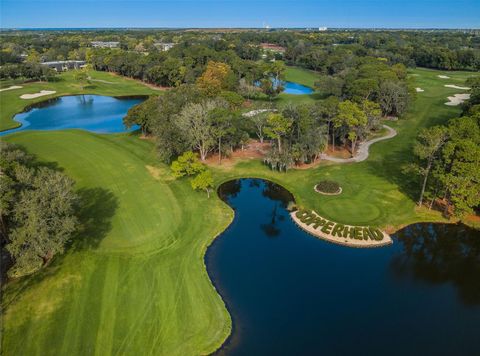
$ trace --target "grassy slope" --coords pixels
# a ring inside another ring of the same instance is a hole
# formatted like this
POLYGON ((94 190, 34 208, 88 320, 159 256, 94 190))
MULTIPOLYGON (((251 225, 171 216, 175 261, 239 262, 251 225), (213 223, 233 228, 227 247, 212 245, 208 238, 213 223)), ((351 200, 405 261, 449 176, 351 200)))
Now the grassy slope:
MULTIPOLYGON (((153 94, 158 92, 134 80, 115 76, 105 72, 90 71, 89 74, 94 80, 102 80, 110 83, 94 81, 83 90, 80 85, 73 80, 73 71, 61 73, 58 77, 60 81, 54 82, 39 82, 19 84, 23 88, 0 92, 0 105, 1 109, 0 124, 0 131, 17 127, 21 124, 13 120, 13 116, 23 110, 25 106, 34 103, 58 96, 73 94, 99 94, 112 96, 129 94, 130 95, 146 95, 153 94), (51 90, 56 91, 56 94, 41 97, 34 99, 25 100, 20 98, 20 95, 28 93, 36 93, 42 90, 51 90)), ((2 85, 2 87, 7 87, 11 85, 2 85)))
POLYGON ((226 227, 232 217, 232 212, 216 198, 208 200, 204 194, 193 194, 187 182, 178 182, 165 179, 167 167, 147 168, 154 164, 153 145, 133 137, 96 135, 79 131, 58 132, 27 132, 12 136, 9 141, 20 144, 46 162, 54 161, 76 180, 82 196, 87 203, 82 219, 87 224, 87 230, 65 256, 56 260, 54 264, 34 277, 16 281, 7 288, 3 302, 5 307, 3 348, 8 355, 83 354, 148 354, 183 355, 209 352, 219 346, 230 331, 230 319, 219 296, 214 291, 203 265, 203 253, 211 239, 226 227))
MULTIPOLYGON (((221 343, 230 330, 230 319, 220 299, 210 284, 203 265, 203 252, 214 235, 223 230, 232 217, 232 212, 216 197, 209 200, 201 193, 192 192, 186 181, 170 181, 166 167, 155 162, 152 144, 131 136, 117 135, 105 136, 76 131, 48 132, 27 132, 11 135, 7 140, 21 144, 44 161, 55 162, 77 181, 80 193, 89 204, 81 214, 88 227, 68 253, 36 276, 11 283, 5 291, 3 302, 5 309, 2 347, 7 355, 84 354, 197 354, 210 352, 221 343)), ((293 170, 286 174, 272 172, 257 161, 240 162, 235 167, 214 168, 217 183, 236 177, 251 176, 268 178, 282 184, 294 193, 298 202, 336 221, 357 224, 400 225, 417 221, 441 219, 436 213, 414 212, 414 199, 418 189, 410 184, 400 170, 402 164, 409 161, 411 143, 420 128, 442 122, 459 113, 459 108, 445 106, 446 97, 459 91, 444 88, 442 84, 461 84, 469 74, 457 72, 447 74, 453 78, 445 81, 437 78, 438 71, 415 70, 417 86, 424 88, 406 120, 392 124, 399 132, 397 138, 371 146, 371 158, 364 162, 344 165, 325 164, 310 170, 293 170), (343 195, 328 197, 312 193, 315 181, 326 177, 337 180, 344 188, 343 195)))
MULTIPOLYGON (((297 67, 287 67, 285 74, 285 80, 301 84, 309 87, 314 88, 314 83, 317 81, 318 75, 316 72, 297 67)), ((279 105, 283 105, 288 102, 305 103, 310 103, 319 98, 318 94, 313 93, 309 95, 297 95, 287 94, 281 93, 276 100, 278 101, 279 105)))
POLYGON ((314 88, 315 84, 319 75, 316 72, 298 67, 287 67, 287 70, 285 72, 285 77, 286 81, 289 81, 301 84, 309 87, 314 88))

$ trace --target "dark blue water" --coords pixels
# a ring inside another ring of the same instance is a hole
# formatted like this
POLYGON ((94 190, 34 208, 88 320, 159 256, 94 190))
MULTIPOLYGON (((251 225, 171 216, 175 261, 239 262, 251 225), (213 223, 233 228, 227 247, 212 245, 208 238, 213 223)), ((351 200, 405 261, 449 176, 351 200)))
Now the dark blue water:
POLYGON ((317 239, 303 232, 290 219, 285 207, 292 198, 287 191, 275 184, 256 179, 243 179, 227 183, 220 188, 219 193, 235 210, 235 218, 231 226, 210 246, 206 259, 209 273, 232 315, 234 327, 232 335, 218 354, 234 355, 430 355, 434 354, 467 355, 480 355, 480 237, 478 232, 464 226, 421 224, 412 225, 394 235, 394 244, 388 247, 371 249, 356 249, 339 246, 317 239))
POLYGON ((3 135, 25 130, 56 130, 76 128, 98 133, 115 133, 131 131, 139 128, 134 126, 128 131, 124 126, 122 120, 130 108, 135 105, 140 103, 145 99, 139 98, 117 98, 105 96, 91 95, 78 95, 76 96, 65 96, 45 101, 34 105, 29 111, 15 115, 14 119, 23 125, 18 128, 1 132, 0 135, 3 135))

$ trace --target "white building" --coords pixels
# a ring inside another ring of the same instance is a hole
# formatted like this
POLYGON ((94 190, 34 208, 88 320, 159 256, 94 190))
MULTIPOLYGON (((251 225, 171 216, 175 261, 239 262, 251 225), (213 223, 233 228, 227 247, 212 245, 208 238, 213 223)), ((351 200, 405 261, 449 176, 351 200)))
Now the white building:
POLYGON ((119 46, 119 42, 117 41, 92 41, 91 44, 92 47, 97 48, 116 48, 119 46))
POLYGON ((40 63, 41 65, 46 66, 58 72, 60 72, 72 69, 78 69, 82 68, 86 65, 86 61, 70 60, 66 60, 68 61, 56 61, 44 62, 40 63))
POLYGON ((321 32, 327 31, 327 27, 320 27, 317 29, 321 32))
POLYGON ((167 51, 174 47, 175 45, 175 43, 170 43, 156 42, 155 44, 154 42, 154 46, 161 51, 167 51))

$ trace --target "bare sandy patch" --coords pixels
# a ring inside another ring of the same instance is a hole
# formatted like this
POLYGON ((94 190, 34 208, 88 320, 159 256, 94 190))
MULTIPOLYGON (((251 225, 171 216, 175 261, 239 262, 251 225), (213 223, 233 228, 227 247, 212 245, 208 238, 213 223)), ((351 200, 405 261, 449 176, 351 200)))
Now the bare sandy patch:
POLYGON ((7 88, 0 89, 0 92, 5 91, 11 90, 18 89, 22 88, 22 86, 18 86, 14 85, 15 86, 11 86, 7 88))
POLYGON ((450 77, 445 75, 438 75, 438 78, 445 79, 450 79, 450 77))
POLYGON ((22 99, 32 99, 48 95, 55 94, 56 92, 57 91, 43 90, 39 91, 41 92, 30 94, 24 94, 19 97, 22 99))
POLYGON ((468 87, 463 87, 451 84, 446 84, 448 85, 444 85, 445 87, 450 88, 462 90, 469 90, 472 88, 468 87))
POLYGON ((242 149, 238 149, 231 153, 229 157, 223 157, 220 164, 218 154, 215 154, 208 157, 205 162, 207 165, 225 168, 230 168, 234 166, 237 162, 242 160, 259 159, 263 158, 268 150, 271 148, 271 144, 267 142, 262 143, 256 140, 252 140, 242 149))
POLYGON ((455 94, 454 96, 450 96, 447 98, 449 101, 450 102, 446 102, 445 105, 452 106, 457 106, 461 104, 466 100, 470 99, 470 94, 455 94))
POLYGON ((425 91, 421 88, 417 87, 416 90, 416 92, 423 92, 425 91))

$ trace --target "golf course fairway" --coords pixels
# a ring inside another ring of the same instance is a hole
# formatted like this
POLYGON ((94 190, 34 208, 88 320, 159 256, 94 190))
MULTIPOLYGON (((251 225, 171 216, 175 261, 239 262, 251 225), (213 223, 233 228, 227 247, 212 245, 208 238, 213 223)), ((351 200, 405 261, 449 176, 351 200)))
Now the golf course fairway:
MULTIPOLYGON (((140 139, 134 134, 99 135, 78 130, 44 132, 26 131, 1 138, 23 147, 40 161, 61 169, 75 181, 81 200, 80 218, 84 228, 74 239, 64 255, 56 257, 48 267, 32 276, 12 281, 2 289, 2 350, 5 355, 185 355, 208 354, 220 347, 231 331, 231 319, 223 302, 209 279, 204 262, 204 255, 208 246, 232 221, 233 211, 215 195, 208 200, 206 193, 193 191, 187 179, 172 179, 168 166, 159 163, 153 142, 140 139)), ((418 181, 402 174, 402 165, 410 160, 413 141, 421 128, 443 123, 460 114, 460 107, 445 106, 446 97, 455 93, 455 89, 444 87, 445 82, 438 78, 439 71, 418 69, 414 72, 417 86, 426 91, 419 93, 406 118, 389 124, 399 133, 395 138, 372 145, 369 159, 361 163, 343 164, 323 163, 316 168, 305 170, 292 170, 287 173, 272 172, 258 160, 241 161, 234 165, 212 167, 216 184, 238 177, 259 177, 277 182, 293 193, 298 204, 340 223, 377 226, 394 230, 401 226, 422 221, 443 221, 439 212, 415 209, 418 181), (344 190, 340 196, 324 196, 312 194, 314 185, 321 179, 336 180, 344 190)), ((460 85, 473 73, 449 72, 450 83, 460 85)), ((9 115, 20 109, 16 100, 5 112, 9 115)), ((2 118, 2 128, 11 126, 8 118, 2 118)))

